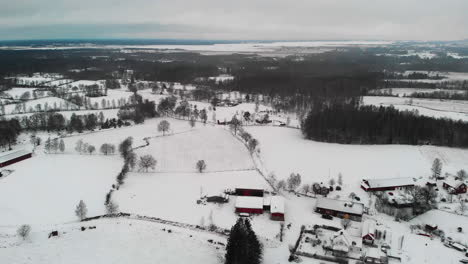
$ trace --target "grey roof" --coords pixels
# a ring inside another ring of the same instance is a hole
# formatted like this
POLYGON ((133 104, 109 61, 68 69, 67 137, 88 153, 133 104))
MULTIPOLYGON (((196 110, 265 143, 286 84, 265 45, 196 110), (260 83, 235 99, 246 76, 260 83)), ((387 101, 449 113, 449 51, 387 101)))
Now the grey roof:
POLYGON ((318 198, 317 200, 316 207, 319 208, 328 209, 341 212, 353 214, 358 215, 362 215, 364 210, 364 205, 361 203, 351 202, 347 201, 337 200, 326 198, 318 198))

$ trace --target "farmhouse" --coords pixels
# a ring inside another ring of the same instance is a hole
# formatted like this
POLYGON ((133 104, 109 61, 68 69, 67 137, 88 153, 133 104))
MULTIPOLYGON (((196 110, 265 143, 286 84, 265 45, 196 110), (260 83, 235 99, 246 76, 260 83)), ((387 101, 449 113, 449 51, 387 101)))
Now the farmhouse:
POLYGON ((453 194, 457 194, 466 193, 467 191, 467 185, 462 181, 454 177, 447 177, 447 178, 443 183, 443 188, 449 191, 449 192, 453 194))
POLYGON ((329 215, 342 218, 348 218, 354 221, 361 221, 364 209, 364 204, 360 203, 338 200, 331 199, 327 198, 318 198, 316 205, 316 211, 317 213, 329 215))
POLYGON ((264 195, 264 190, 259 188, 244 187, 240 187, 235 189, 235 195, 240 196, 248 196, 263 197, 264 195))
POLYGON ((362 249, 362 242, 357 238, 350 236, 345 230, 341 229, 338 232, 337 230, 330 239, 331 244, 331 248, 333 252, 333 255, 338 256, 345 256, 349 254, 347 253, 356 253, 360 254, 362 249))
POLYGON ((284 198, 281 196, 274 196, 270 198, 271 203, 270 208, 271 215, 271 219, 274 220, 280 221, 284 221, 285 203, 284 198))
POLYGON ((32 157, 32 152, 27 150, 21 149, 23 150, 16 150, 7 152, 0 155, 0 168, 10 165, 15 163, 32 157))
POLYGON ((374 244, 375 238, 375 221, 368 219, 363 222, 362 231, 362 242, 368 244, 374 244))
POLYGON ((238 196, 236 199, 235 207, 236 213, 262 214, 263 212, 263 197, 249 196, 238 196))
POLYGON ((396 178, 374 179, 364 179, 361 184, 361 188, 366 191, 368 192, 379 191, 383 191, 403 189, 414 187, 414 181, 413 179, 408 177, 403 177, 405 178, 396 178))

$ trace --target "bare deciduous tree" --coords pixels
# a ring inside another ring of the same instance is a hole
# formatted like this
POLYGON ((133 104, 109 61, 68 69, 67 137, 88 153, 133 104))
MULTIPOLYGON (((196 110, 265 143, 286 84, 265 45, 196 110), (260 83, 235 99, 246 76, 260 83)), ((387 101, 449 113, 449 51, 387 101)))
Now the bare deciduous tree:
POLYGON ((197 160, 196 166, 197 170, 201 173, 205 170, 207 165, 205 164, 207 163, 203 160, 199 160, 198 162, 197 160))
POLYGON ((80 200, 80 201, 75 210, 75 213, 81 221, 82 220, 85 218, 86 218, 87 213, 87 209, 86 204, 82 201, 84 200, 80 200))
POLYGON ((114 214, 118 212, 118 208, 119 208, 117 203, 112 200, 110 200, 106 205, 106 209, 108 214, 114 214))
POLYGON ((139 168, 139 171, 143 171, 143 169, 146 173, 150 167, 153 171, 154 170, 157 163, 157 162, 153 156, 151 155, 144 155, 140 157, 138 164, 139 168))
POLYGON ((29 236, 31 229, 32 228, 28 225, 24 224, 25 225, 21 225, 17 230, 17 234, 24 240, 29 236))
POLYGON ((158 131, 163 133, 163 137, 168 130, 169 132, 170 127, 170 123, 166 120, 163 120, 159 122, 158 127, 158 131))
POLYGON ((345 217, 345 218, 342 219, 341 222, 342 225, 345 230, 350 226, 351 222, 351 220, 350 219, 345 217))

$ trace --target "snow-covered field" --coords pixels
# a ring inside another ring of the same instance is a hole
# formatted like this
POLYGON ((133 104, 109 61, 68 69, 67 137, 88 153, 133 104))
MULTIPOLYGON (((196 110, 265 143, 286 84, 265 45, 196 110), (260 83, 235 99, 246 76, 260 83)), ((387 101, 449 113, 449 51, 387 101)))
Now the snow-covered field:
POLYGON ((28 92, 30 93, 30 97, 32 98, 32 94, 34 90, 38 89, 36 88, 27 88, 15 87, 8 90, 4 91, 6 95, 10 96, 11 97, 17 99, 15 98, 20 98, 24 93, 28 92))
POLYGON ((226 244, 226 238, 211 234, 155 223, 138 220, 114 219, 102 219, 88 222, 47 227, 33 226, 30 238, 23 242, 16 234, 16 229, 0 227, 0 263, 58 264, 105 263, 123 264, 130 263, 163 263, 168 264, 191 263, 218 264, 223 262, 225 251, 223 246, 216 245, 208 242, 209 239, 226 244), (57 229, 60 233, 59 237, 48 238, 48 233, 57 229), (96 228, 82 232, 80 226, 96 226, 96 228))
POLYGON ((87 155, 79 155, 74 153, 73 146, 67 145, 66 154, 44 154, 38 149, 33 157, 7 167, 14 172, 0 180, 0 210, 2 214, 0 221, 0 226, 9 225, 17 225, 25 223, 32 224, 49 224, 62 223, 76 220, 74 209, 80 200, 84 200, 88 207, 89 215, 97 215, 105 213, 104 202, 106 193, 115 181, 115 177, 121 166, 121 161, 117 156, 87 155))
POLYGON ((461 169, 468 170, 468 150, 444 147, 426 146, 392 145, 347 145, 318 142, 304 139, 300 130, 274 127, 248 127, 247 129, 260 143, 261 156, 265 166, 269 171, 274 172, 278 179, 286 179, 292 172, 301 174, 303 183, 327 182, 331 177, 337 179, 338 173, 342 172, 345 185, 356 188, 361 180, 367 178, 424 177, 430 176, 432 163, 435 158, 440 158, 443 162, 444 172, 454 173, 461 169))
POLYGON ((436 92, 443 92, 453 94, 461 94, 467 92, 464 90, 444 89, 432 89, 426 88, 428 89, 422 88, 387 88, 383 89, 379 89, 370 91, 371 92, 384 93, 388 94, 397 95, 401 97, 405 96, 409 96, 414 93, 423 93, 430 94, 436 92))
POLYGON ((418 110, 421 115, 433 116, 438 118, 441 117, 457 120, 461 119, 467 121, 468 119, 468 101, 454 100, 427 99, 413 98, 410 100, 409 98, 378 96, 363 96, 363 104, 367 105, 384 106, 388 106, 392 105, 399 108, 401 110, 418 110))
MULTIPOLYGON (((32 112, 29 110, 37 111, 37 105, 40 105, 42 111, 46 109, 46 104, 48 109, 66 109, 70 110, 75 109, 79 109, 79 107, 74 104, 67 101, 63 99, 56 97, 46 97, 44 98, 36 99, 27 101, 21 104, 21 109, 20 113, 27 112, 32 112)), ((17 108, 19 104, 10 104, 5 106, 5 114, 13 114, 18 113, 17 108)))

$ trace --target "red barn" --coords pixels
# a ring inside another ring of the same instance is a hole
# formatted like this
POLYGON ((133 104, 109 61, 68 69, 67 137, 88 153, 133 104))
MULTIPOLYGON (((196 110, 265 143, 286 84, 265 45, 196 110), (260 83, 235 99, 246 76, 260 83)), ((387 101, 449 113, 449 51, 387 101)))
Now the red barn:
POLYGON ((255 188, 236 188, 235 191, 235 195, 240 196, 250 196, 263 197, 264 195, 264 191, 263 189, 255 188))
POLYGON ((466 193, 467 191, 467 186, 463 181, 456 179, 453 177, 448 177, 443 183, 443 188, 447 190, 451 193, 453 194, 457 194, 466 193))
POLYGON ((406 177, 404 178, 396 178, 374 179, 364 179, 361 184, 361 188, 367 192, 372 191, 381 191, 396 190, 414 187, 414 180, 411 178, 406 177))
POLYGON ((263 197, 247 196, 238 196, 236 199, 236 205, 235 203, 236 212, 239 213, 260 214, 264 213, 263 212, 263 197))
POLYGON ((15 163, 32 157, 32 152, 27 150, 22 149, 24 150, 16 150, 7 152, 0 154, 0 168, 2 168, 15 163))

